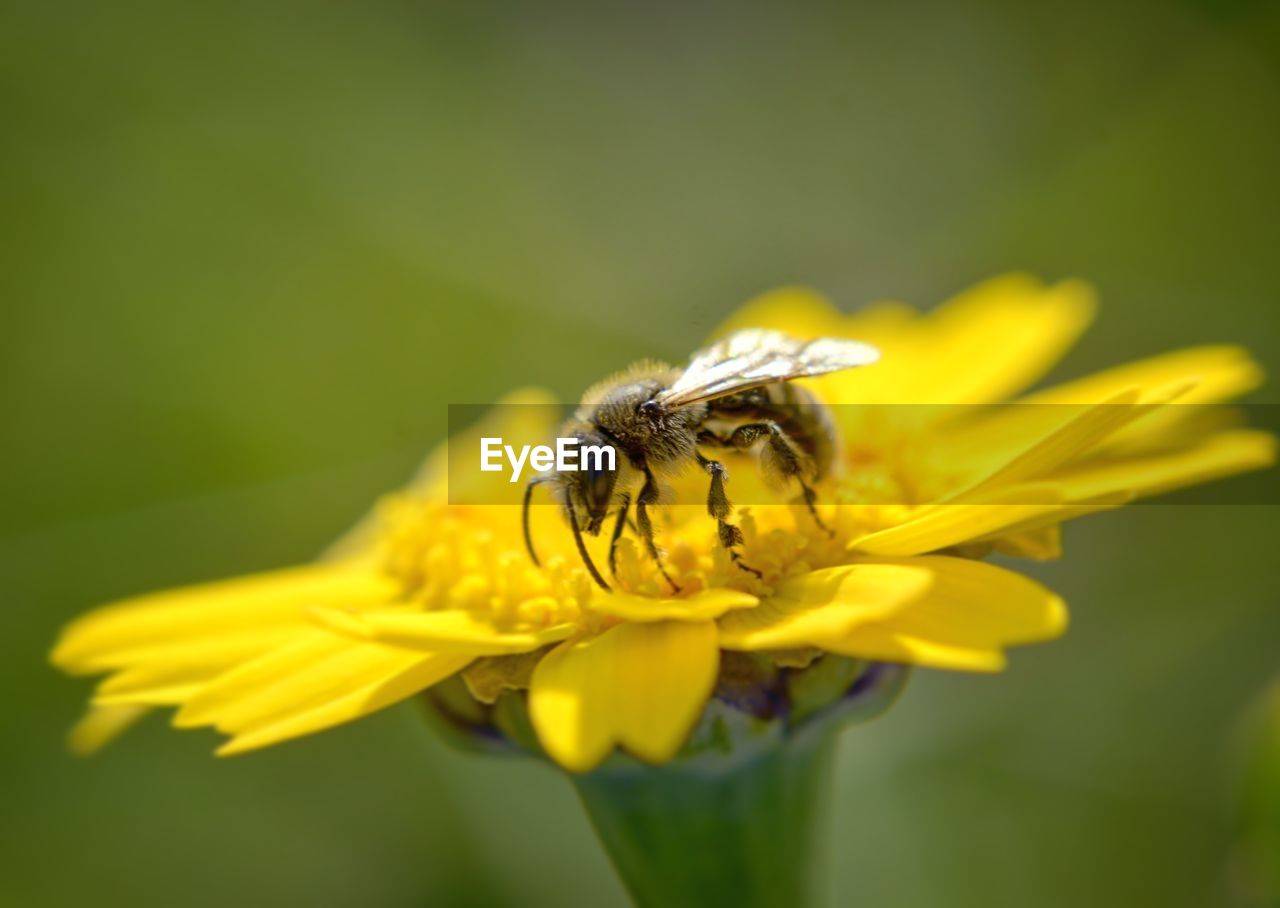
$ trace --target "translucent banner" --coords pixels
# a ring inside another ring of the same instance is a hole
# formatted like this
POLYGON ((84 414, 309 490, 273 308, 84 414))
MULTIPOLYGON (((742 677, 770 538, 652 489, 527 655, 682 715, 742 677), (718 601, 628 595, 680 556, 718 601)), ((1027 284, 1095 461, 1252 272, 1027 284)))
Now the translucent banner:
POLYGON ((1127 401, 1096 404, 1027 403, 998 406, 874 404, 860 405, 775 404, 763 398, 706 410, 573 413, 575 408, 539 403, 449 405, 449 441, 443 461, 451 505, 503 505, 521 502, 527 484, 548 485, 550 493, 533 496, 533 505, 555 504, 569 483, 603 500, 625 494, 636 495, 651 484, 660 503, 706 506, 711 482, 718 476, 733 506, 803 502, 807 494, 824 504, 925 506, 942 505, 1093 503, 1106 500, 1205 505, 1269 505, 1280 503, 1280 477, 1271 465, 1280 418, 1275 404, 1228 406, 1127 401))

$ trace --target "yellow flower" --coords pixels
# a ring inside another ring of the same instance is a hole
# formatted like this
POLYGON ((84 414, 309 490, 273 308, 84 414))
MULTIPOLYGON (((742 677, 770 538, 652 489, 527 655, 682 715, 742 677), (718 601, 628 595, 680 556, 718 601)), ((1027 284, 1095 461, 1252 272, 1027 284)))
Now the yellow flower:
MULTIPOLYGON (((757 653, 770 664, 802 667, 823 654, 956 670, 999 671, 1009 646, 1054 638, 1065 630, 1066 610, 1059 596, 1020 574, 978 559, 991 551, 1040 559, 1059 556, 1061 522, 1145 496, 1272 463, 1275 443, 1268 434, 1234 426, 1212 407, 1256 387, 1261 372, 1242 349, 1223 346, 1193 348, 1142 361, 1017 399, 1032 406, 999 406, 1040 378, 1088 326, 1094 308, 1089 288, 1074 281, 1046 287, 1025 276, 1005 276, 980 285, 926 315, 900 304, 878 304, 846 316, 809 290, 783 289, 748 304, 724 329, 759 325, 803 336, 853 337, 880 347, 880 364, 810 382, 834 409, 843 443, 840 469, 820 492, 827 535, 799 508, 783 503, 738 508, 745 560, 763 574, 757 579, 728 561, 701 504, 706 488, 680 488, 676 504, 661 509, 660 535, 679 594, 673 596, 648 558, 630 539, 622 540, 613 595, 592 584, 554 507, 533 509, 543 568, 534 567, 523 550, 517 501, 484 506, 449 504, 449 448, 436 452, 411 487, 389 498, 327 558, 313 565, 147 596, 98 609, 68 626, 52 657, 68 673, 107 673, 72 739, 77 750, 93 750, 151 707, 173 706, 177 727, 212 726, 230 737, 219 754, 244 752, 356 719, 459 675, 477 709, 507 696, 521 700, 541 748, 570 771, 589 771, 618 747, 645 761, 659 763, 675 756, 739 653, 757 653)), ((471 453, 480 434, 539 444, 553 433, 542 406, 504 406, 453 446, 471 453)), ((739 501, 757 501, 752 470, 737 469, 731 489, 739 501)), ((544 404, 546 394, 524 390, 506 403, 544 404)))

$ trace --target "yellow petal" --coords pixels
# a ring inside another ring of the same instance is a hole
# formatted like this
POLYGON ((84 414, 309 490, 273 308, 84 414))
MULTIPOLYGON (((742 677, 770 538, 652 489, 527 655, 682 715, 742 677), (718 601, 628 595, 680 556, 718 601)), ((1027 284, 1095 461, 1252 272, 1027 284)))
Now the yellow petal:
POLYGON ((994 649, 958 646, 912 636, 881 625, 869 625, 858 629, 844 639, 824 646, 830 652, 855 658, 926 666, 931 668, 956 671, 993 672, 1004 670, 1007 661, 1002 651, 994 649))
POLYGON ((1016 409, 1033 411, 1041 405, 1074 405, 1102 400, 1123 389, 1136 388, 1141 390, 1141 402, 1147 403, 1157 399, 1171 399, 1167 389, 1178 387, 1184 388, 1172 405, 1159 408, 1117 432, 1105 442, 1108 449, 1123 446, 1127 449, 1184 446, 1223 427, 1231 414, 1211 405, 1242 395, 1261 384, 1264 372, 1243 348, 1227 345, 1194 347, 1168 353, 1111 369, 1030 395, 1016 409))
POLYGON ((1150 447, 1152 443, 1167 447, 1216 427, 1203 418, 1211 415, 1203 408, 1184 408, 1180 402, 1195 387, 1185 382, 1156 388, 1130 388, 1098 403, 1085 405, 1017 404, 971 420, 968 425, 947 433, 935 457, 957 476, 983 477, 971 485, 976 490, 1044 476, 1058 467, 1097 451, 1150 447))
POLYGON ((576 625, 564 624, 522 631, 502 631, 471 613, 460 610, 423 611, 385 610, 356 613, 333 609, 318 609, 313 613, 316 619, 330 629, 349 636, 394 646, 430 652, 478 655, 494 655, 527 652, 548 644, 566 639, 576 631, 576 625))
POLYGON ((1132 495, 1149 496, 1272 465, 1276 459, 1276 438, 1265 432, 1253 430, 1236 430, 1209 437, 1196 446, 1181 450, 1113 460, 1103 457, 1062 470, 1053 477, 1053 482, 1072 498, 1098 497, 1120 491, 1132 495))
POLYGON ((545 656, 534 671, 529 697, 530 716, 542 744, 552 758, 570 771, 585 772, 600 763, 617 744, 646 761, 660 763, 675 755, 700 715, 713 688, 718 668, 717 628, 713 622, 658 622, 638 624, 622 624, 589 639, 565 642, 545 656))
POLYGON ((813 645, 817 639, 841 638, 857 625, 884 618, 907 602, 919 598, 932 582, 931 572, 925 568, 902 564, 859 563, 834 567, 807 573, 785 582, 756 608, 731 613, 720 619, 720 644, 724 649, 745 650, 780 649, 813 645))
POLYGON ((158 645, 143 651, 132 651, 130 665, 114 672, 98 686, 93 702, 98 705, 127 704, 175 705, 185 701, 203 684, 230 668, 296 638, 302 625, 291 624, 251 629, 214 635, 207 638, 180 639, 169 645, 158 645))
POLYGON ((866 658, 901 661, 941 668, 995 670, 1002 666, 1001 650, 1007 646, 1041 641, 1060 636, 1066 628, 1067 612, 1062 599, 1041 585, 1017 573, 981 561, 943 556, 926 556, 896 561, 928 570, 934 579, 923 595, 900 608, 882 620, 855 627, 846 635, 815 640, 814 644, 842 654, 866 658))
POLYGON ((387 600, 398 592, 397 583, 371 570, 344 564, 299 567, 151 594, 100 608, 74 621, 63 632, 51 658, 56 666, 72 673, 91 673, 130 665, 139 661, 163 659, 170 648, 183 648, 192 642, 241 637, 246 634, 306 626, 306 610, 313 605, 362 606, 387 600))
MULTIPOLYGON (((983 404, 998 401, 1034 382, 1056 363, 1090 321, 1094 307, 1092 290, 1080 282, 1066 282, 1047 288, 1031 277, 1014 274, 989 280, 963 293, 921 318, 900 318, 891 330, 864 338, 880 348, 883 359, 873 367, 832 375, 820 385, 828 402, 921 405, 983 404)), ((902 407, 895 418, 913 421, 957 414, 961 409, 953 406, 915 411, 902 407)), ((845 325, 849 331, 856 330, 856 316, 845 325)))
POLYGON ((648 622, 668 620, 699 621, 713 620, 733 610, 750 608, 760 602, 756 596, 735 590, 719 588, 700 591, 683 598, 659 599, 620 593, 599 597, 595 600, 594 607, 598 613, 637 622, 648 622))
MULTIPOLYGON (((849 545, 852 551, 875 555, 902 556, 942 550, 963 543, 994 538, 1007 531, 1033 529, 1122 503, 1113 488, 1090 496, 1057 480, 1057 473, 1168 397, 1178 395, 1183 388, 1174 385, 1147 404, 1137 404, 1139 393, 1131 388, 1101 403, 1083 407, 1033 407, 994 422, 1000 427, 989 446, 1000 453, 997 466, 987 465, 986 475, 950 500, 913 511, 899 524, 856 539, 849 545), (1010 451, 1009 438, 1016 438, 1020 450, 1010 451)), ((950 463, 964 460, 963 444, 949 446, 942 459, 950 463)), ((977 449, 991 427, 972 430, 968 445, 977 449)))
POLYGON ((1201 404, 1228 400, 1259 386, 1263 376, 1261 369, 1243 348, 1223 345, 1197 347, 1164 354, 1110 369, 1035 393, 1023 399, 1025 404, 1089 404, 1101 401, 1130 388, 1161 388, 1190 381, 1195 386, 1178 400, 1180 404, 1201 404))
POLYGON ((1092 320, 1096 305, 1093 289, 1080 281, 1066 281, 1047 288, 1025 275, 1011 274, 985 281, 944 304, 928 316, 931 331, 936 333, 928 363, 922 363, 919 403, 982 403, 1001 400, 1033 383, 1058 362, 1092 320))
POLYGON ((97 752, 145 716, 150 711, 146 706, 124 705, 120 706, 92 706, 72 728, 68 736, 68 744, 73 753, 79 756, 90 756, 97 752))
POLYGON ((971 489, 968 493, 1035 480, 1084 453, 1121 427, 1146 412, 1135 405, 1139 395, 1136 390, 1131 389, 1120 393, 1101 403, 1083 409, 1065 408, 1067 417, 1064 422, 1026 448, 971 489))
POLYGON ((1065 506, 1060 492, 1054 485, 1036 484, 992 492, 974 502, 941 503, 917 510, 899 524, 855 539, 849 546, 851 551, 875 556, 901 556, 921 554, 992 536, 1008 528, 1025 524, 1062 510, 1065 506))
POLYGON ((845 317, 815 292, 801 288, 783 288, 748 303, 723 326, 720 333, 743 327, 768 327, 807 337, 823 335, 856 338, 878 346, 884 357, 873 367, 833 375, 813 382, 822 398, 832 403, 964 404, 994 402, 1033 383, 1055 363, 1090 322, 1094 308, 1093 291, 1081 282, 1067 281, 1048 288, 1027 275, 1005 275, 977 285, 923 317, 904 304, 880 303, 845 317))
POLYGON ((392 671, 388 668, 383 677, 355 688, 331 695, 322 703, 312 706, 299 706, 281 711, 237 733, 232 739, 217 750, 217 756, 232 756, 324 730, 365 716, 419 693, 459 671, 470 661, 469 657, 449 655, 423 656, 412 665, 392 671))
POLYGON ((1045 510, 1028 519, 1004 526, 993 532, 970 540, 974 543, 1000 541, 999 550, 1008 554, 1041 559, 1054 558, 1060 554, 1060 541, 1057 537, 1058 525, 1076 518, 1120 507, 1132 501, 1134 496, 1127 492, 1117 492, 1045 510), (1013 537, 1028 537, 1015 542, 1013 537))
POLYGON ((192 698, 173 720, 178 728, 211 724, 236 738, 219 750, 220 754, 236 753, 314 732, 367 715, 413 694, 458 671, 470 661, 471 656, 429 654, 352 640, 319 629, 310 631, 291 644, 276 649, 217 678, 192 698))

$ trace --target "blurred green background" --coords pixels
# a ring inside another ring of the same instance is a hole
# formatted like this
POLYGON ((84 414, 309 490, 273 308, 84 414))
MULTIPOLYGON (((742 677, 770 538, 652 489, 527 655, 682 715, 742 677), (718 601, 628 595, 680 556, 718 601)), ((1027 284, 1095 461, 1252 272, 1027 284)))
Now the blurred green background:
MULTIPOLYGON (((618 905, 624 898, 565 780, 540 765, 459 756, 421 730, 410 707, 254 756, 215 762, 210 733, 172 733, 156 718, 91 762, 67 756, 62 738, 89 688, 49 670, 44 656, 61 622, 97 603, 142 590, 308 559, 407 473, 443 432, 447 402, 487 402, 517 383, 545 384, 568 398, 605 373, 643 354, 681 359, 741 300, 779 283, 813 283, 848 307, 885 295, 929 305, 976 280, 1014 267, 1097 282, 1103 317, 1058 376, 1200 341, 1246 341, 1272 367, 1279 361, 1280 19, 1276 4, 1188 2, 817 4, 749 10, 738 4, 258 3, 15 3, 0 11, 0 200, 1 581, 3 585, 0 905, 618 905)), ((832 904, 912 906, 1192 906, 1245 903, 1234 843, 1243 716, 1279 666, 1275 507, 1151 506, 1091 520, 1068 530, 1068 561, 1032 569, 1072 602, 1075 627, 1064 641, 1015 653, 1008 674, 990 678, 920 672, 895 711, 844 738, 833 833, 832 904)))

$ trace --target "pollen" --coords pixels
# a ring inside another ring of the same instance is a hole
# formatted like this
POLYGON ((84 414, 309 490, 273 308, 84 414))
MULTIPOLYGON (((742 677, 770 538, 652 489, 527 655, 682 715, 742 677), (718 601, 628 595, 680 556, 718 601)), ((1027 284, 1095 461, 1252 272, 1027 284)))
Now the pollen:
POLYGON ((380 549, 380 569, 400 586, 402 603, 421 611, 462 610, 506 633, 579 622, 591 597, 591 581, 583 568, 570 566, 564 555, 553 556, 539 569, 514 542, 514 534, 488 516, 489 508, 445 505, 439 502, 422 502, 407 496, 388 499, 379 511, 384 527, 380 549))

